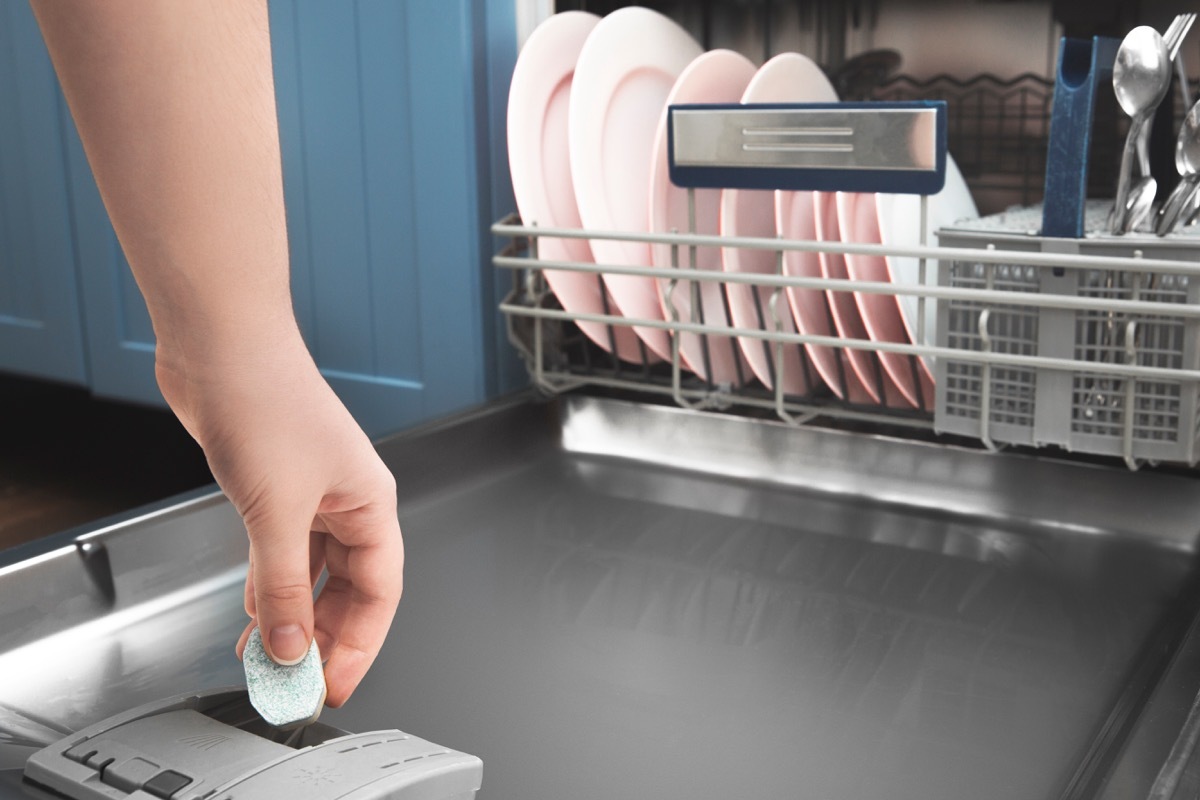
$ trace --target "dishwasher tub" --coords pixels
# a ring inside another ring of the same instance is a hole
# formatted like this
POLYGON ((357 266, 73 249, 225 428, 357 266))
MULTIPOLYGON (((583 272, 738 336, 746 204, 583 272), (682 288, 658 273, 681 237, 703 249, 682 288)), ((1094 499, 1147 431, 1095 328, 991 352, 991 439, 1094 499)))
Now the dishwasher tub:
MULTIPOLYGON (((398 727, 484 759, 483 798, 1091 798, 1169 797, 1195 791, 1193 701, 1200 686, 1196 548, 1200 495, 1191 477, 1065 462, 569 394, 547 403, 525 395, 382 441, 380 451, 397 476, 408 557, 405 596, 381 657, 349 704, 322 719, 348 731, 398 727)), ((241 520, 217 492, 206 490, 98 527, 0 554, 0 798, 44 797, 20 780, 24 759, 43 742, 147 701, 243 680, 232 646, 246 621, 241 607, 246 549, 241 520)))

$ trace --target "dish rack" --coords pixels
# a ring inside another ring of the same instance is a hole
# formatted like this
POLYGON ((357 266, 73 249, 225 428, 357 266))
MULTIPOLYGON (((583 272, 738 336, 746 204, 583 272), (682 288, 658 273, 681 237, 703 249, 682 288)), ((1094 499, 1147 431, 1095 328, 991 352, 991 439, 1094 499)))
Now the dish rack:
MULTIPOLYGON (((864 427, 970 437, 992 450, 1006 446, 1057 447, 1071 452, 1120 457, 1130 469, 1159 461, 1195 466, 1200 454, 1200 237, 1192 228, 1163 238, 1137 234, 1119 237, 1101 233, 1108 203, 1092 202, 1088 209, 1088 235, 1079 240, 1040 237, 1041 209, 1037 205, 938 229, 936 242, 910 246, 675 233, 642 233, 542 227, 512 216, 493 224, 492 232, 511 241, 492 261, 498 269, 512 272, 512 289, 501 305, 511 339, 537 388, 552 395, 584 387, 666 398, 684 408, 737 411, 772 416, 796 426, 822 420, 864 427), (916 407, 849 402, 845 382, 836 393, 823 383, 807 357, 800 359, 808 392, 795 396, 784 392, 785 349, 810 346, 872 352, 877 388, 886 380, 878 355, 887 352, 907 359, 916 386, 922 358, 934 373, 935 398, 918 397, 916 407), (785 330, 784 315, 791 315, 787 289, 917 297, 918 311, 913 343, 821 336, 785 330), (627 318, 606 305, 602 314, 565 311, 547 286, 544 269, 594 275, 604 298, 604 275, 634 276, 665 281, 665 295, 691 291, 690 316, 683 319, 668 298, 668 319, 627 318), (792 251, 916 259, 920 269, 916 284, 784 275, 784 254, 792 251), (680 356, 680 334, 700 334, 706 362, 711 348, 748 340, 761 342, 773 370, 771 388, 746 373, 746 380, 717 384, 689 372, 680 356), (538 259, 538 243, 543 238, 609 240, 670 247, 672 268, 538 259), (760 328, 704 322, 699 285, 753 285, 760 328), (775 255, 774 274, 728 273, 695 268, 699 248, 767 250, 775 255), (662 329, 671 334, 671 359, 659 362, 644 349, 637 364, 619 361, 612 332, 618 325, 662 329), (608 325, 608 352, 587 339, 573 322, 608 325), (925 341, 925 318, 936 313, 936 341, 925 341)), ((929 212, 924 198, 921 219, 929 212)))
MULTIPOLYGON (((636 234, 576 229, 539 229, 512 216, 493 225, 493 233, 513 241, 493 259, 497 268, 512 272, 512 289, 502 304, 511 341, 525 361, 535 387, 551 395, 587 386, 668 397, 684 408, 766 412, 795 425, 822 418, 860 421, 975 437, 991 449, 1005 445, 1058 446, 1074 452, 1119 456, 1133 469, 1146 462, 1197 463, 1200 449, 1200 237, 1191 232, 1162 239, 1133 236, 1054 241, 1034 235, 1041 212, 1034 207, 939 232, 941 246, 900 248, 878 245, 677 234, 636 234), (769 299, 758 310, 767 324, 762 330, 707 324, 695 318, 658 320, 622 317, 615 309, 604 315, 564 312, 545 283, 544 269, 606 274, 667 278, 672 291, 695 291, 700 281, 761 286, 769 299), (783 394, 783 348, 809 344, 898 354, 934 360, 936 400, 933 412, 842 401, 811 373, 806 384, 820 387, 804 397, 783 394), (937 342, 891 343, 782 332, 781 315, 789 312, 786 288, 919 296, 937 319, 937 342), (682 267, 670 271, 648 266, 618 266, 537 259, 537 240, 542 237, 602 239, 665 244, 683 254, 693 247, 731 247, 772 250, 779 268, 774 275, 727 274, 682 267), (922 258, 938 275, 937 285, 898 285, 782 275, 782 256, 787 250, 922 258), (759 339, 770 352, 775 371, 774 391, 749 378, 742 386, 707 382, 684 368, 678 346, 680 333, 702 334, 705 346, 728 345, 731 336, 759 339), (626 363, 588 341, 571 322, 667 329, 672 335, 672 360, 656 364, 646 352, 641 363, 626 363)), ((1102 204, 1094 204, 1090 216, 1103 215, 1102 204)))

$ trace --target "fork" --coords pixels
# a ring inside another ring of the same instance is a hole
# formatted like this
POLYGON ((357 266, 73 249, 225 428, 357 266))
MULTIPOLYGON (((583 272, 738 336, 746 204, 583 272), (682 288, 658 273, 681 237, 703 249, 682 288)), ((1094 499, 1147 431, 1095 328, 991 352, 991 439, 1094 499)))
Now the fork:
MULTIPOLYGON (((1186 121, 1181 127, 1175 158, 1176 168, 1181 178, 1159 210, 1154 227, 1155 232, 1161 236, 1171 232, 1176 226, 1183 211, 1191 206, 1197 189, 1197 181, 1188 165, 1181 161, 1180 150, 1182 149, 1187 126, 1186 121)), ((1184 109, 1190 109, 1190 91, 1187 84, 1186 73, 1182 60, 1176 57, 1183 40, 1195 19, 1196 14, 1180 15, 1190 17, 1183 27, 1172 57, 1176 67, 1184 102, 1184 109)), ((1172 54, 1172 48, 1167 51, 1172 54)))

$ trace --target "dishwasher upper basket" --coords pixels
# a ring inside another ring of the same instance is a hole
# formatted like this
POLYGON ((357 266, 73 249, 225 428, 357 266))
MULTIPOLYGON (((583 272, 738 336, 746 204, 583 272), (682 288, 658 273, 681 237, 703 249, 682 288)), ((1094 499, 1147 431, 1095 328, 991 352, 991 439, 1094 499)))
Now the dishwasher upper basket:
MULTIPOLYGON (((1060 447, 1071 451, 1122 457, 1131 470, 1147 462, 1197 462, 1200 353, 1197 345, 1200 237, 1190 230, 1164 238, 1092 235, 1079 240, 1039 238, 1041 208, 1033 207, 938 230, 938 247, 924 242, 926 201, 922 199, 921 245, 913 247, 672 233, 637 233, 542 227, 513 217, 494 224, 492 231, 514 241, 493 259, 496 267, 513 271, 513 289, 502 305, 513 341, 538 388, 551 394, 587 386, 667 396, 680 406, 765 412, 796 425, 820 418, 859 421, 973 437, 992 449, 1008 444, 1060 447), (846 391, 831 392, 801 359, 807 393, 796 395, 784 392, 785 349, 827 347, 906 359, 915 379, 922 359, 934 366, 935 398, 919 397, 916 409, 845 401, 846 391), (786 330, 782 320, 791 313, 787 289, 917 297, 919 312, 913 343, 811 335, 786 330), (602 315, 564 311, 546 285, 543 269, 592 273, 602 288, 605 275, 641 276, 664 281, 665 293, 693 292, 690 318, 672 310, 667 319, 629 318, 606 306, 602 315), (773 389, 753 380, 716 384, 688 372, 680 358, 680 334, 700 334, 706 350, 738 339, 761 341, 773 370, 773 389), (904 284, 784 275, 784 254, 792 251, 916 258, 919 282, 904 284), (539 259, 537 242, 543 238, 607 239, 670 246, 672 268, 539 259), (584 339, 572 322, 662 329, 670 333, 672 357, 665 363, 625 363, 584 339), (700 283, 755 286, 759 328, 714 325, 697 314, 700 283), (695 268, 697 248, 768 249, 776 255, 774 274, 722 273, 695 268), (937 341, 923 340, 927 314, 937 314, 937 341)), ((865 185, 850 186, 826 169, 815 183, 797 169, 786 173, 787 184, 751 183, 736 168, 704 172, 705 184, 831 190, 877 190, 865 185)), ((1095 201, 1088 210, 1092 228, 1106 205, 1095 201)))

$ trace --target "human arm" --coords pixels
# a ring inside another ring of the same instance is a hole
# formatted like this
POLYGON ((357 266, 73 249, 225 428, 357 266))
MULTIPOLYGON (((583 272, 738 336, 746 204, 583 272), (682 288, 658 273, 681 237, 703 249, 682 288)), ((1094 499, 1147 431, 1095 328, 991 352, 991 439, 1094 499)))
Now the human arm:
POLYGON ((266 1, 260 0, 184 3, 147 0, 32 1, 108 213, 147 303, 156 336, 156 375, 166 401, 206 453, 213 474, 246 523, 252 553, 246 605, 272 656, 283 663, 300 658, 314 634, 326 663, 329 704, 342 705, 366 672, 382 644, 399 600, 403 560, 394 481, 368 440, 318 372, 296 326, 290 298, 286 225, 266 1), (314 607, 311 587, 324 566, 329 578, 314 607))

